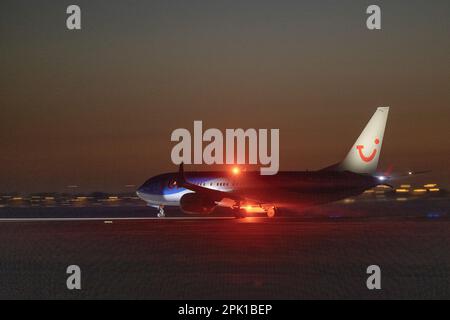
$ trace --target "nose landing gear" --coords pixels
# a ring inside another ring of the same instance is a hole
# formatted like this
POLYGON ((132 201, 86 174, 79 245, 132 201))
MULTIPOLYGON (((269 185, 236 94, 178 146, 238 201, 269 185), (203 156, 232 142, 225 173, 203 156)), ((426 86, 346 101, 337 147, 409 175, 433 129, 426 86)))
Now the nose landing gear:
POLYGON ((165 217, 164 206, 162 205, 159 206, 159 211, 157 215, 158 218, 163 218, 165 217))

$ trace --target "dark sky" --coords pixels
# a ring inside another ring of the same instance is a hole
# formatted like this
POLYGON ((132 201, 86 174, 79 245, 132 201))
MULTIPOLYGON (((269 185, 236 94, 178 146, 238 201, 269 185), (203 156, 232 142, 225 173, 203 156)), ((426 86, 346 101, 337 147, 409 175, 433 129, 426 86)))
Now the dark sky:
POLYGON ((68 184, 78 184, 81 190, 120 191, 125 184, 139 184, 151 175, 175 169, 170 160, 170 133, 178 127, 192 128, 193 120, 203 120, 205 127, 230 128, 280 128, 280 169, 289 170, 318 169, 342 159, 376 108, 389 105, 391 110, 381 158, 381 169, 393 166, 394 171, 413 169, 433 169, 433 175, 426 177, 448 186, 450 153, 449 135, 450 105, 450 1, 299 1, 231 1, 169 1, 2 1, 0 5, 0 192, 64 191, 68 184), (368 31, 365 26, 365 10, 370 3, 382 6, 382 31, 368 31), (82 31, 68 31, 65 25, 67 5, 77 3, 82 9, 82 31))

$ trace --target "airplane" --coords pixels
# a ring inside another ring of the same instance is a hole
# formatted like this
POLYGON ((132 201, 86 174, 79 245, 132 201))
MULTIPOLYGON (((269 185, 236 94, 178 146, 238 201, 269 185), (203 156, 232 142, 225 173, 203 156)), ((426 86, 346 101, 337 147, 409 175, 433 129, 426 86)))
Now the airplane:
POLYGON ((256 171, 240 171, 238 167, 234 167, 232 171, 184 172, 184 167, 182 162, 178 172, 161 174, 147 180, 136 192, 138 197, 145 201, 147 205, 158 209, 157 216, 161 218, 165 217, 164 206, 178 206, 185 214, 209 214, 217 207, 225 207, 231 209, 236 218, 243 218, 253 211, 261 211, 271 218, 278 216, 281 208, 293 208, 300 209, 332 202, 361 194, 366 190, 384 183, 386 176, 376 174, 387 120, 390 107, 379 107, 375 112, 356 141, 351 148, 343 161, 316 171, 281 171, 274 175, 261 175, 256 171))

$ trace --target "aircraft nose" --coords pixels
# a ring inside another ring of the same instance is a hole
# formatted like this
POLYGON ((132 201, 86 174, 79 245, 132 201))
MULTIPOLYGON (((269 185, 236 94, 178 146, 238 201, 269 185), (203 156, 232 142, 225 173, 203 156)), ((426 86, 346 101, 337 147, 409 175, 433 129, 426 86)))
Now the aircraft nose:
POLYGON ((135 192, 138 194, 138 193, 142 193, 143 191, 143 185, 142 185, 138 187, 135 192))
POLYGON ((136 191, 136 195, 140 198, 142 199, 143 197, 143 192, 141 188, 138 188, 136 191))
POLYGON ((145 184, 141 185, 136 191, 136 195, 140 198, 143 199, 145 195, 146 191, 146 185, 145 184))
POLYGON ((152 180, 150 180, 146 182, 136 190, 136 192, 139 196, 139 194, 142 196, 154 195, 158 195, 162 194, 161 188, 159 182, 152 180))

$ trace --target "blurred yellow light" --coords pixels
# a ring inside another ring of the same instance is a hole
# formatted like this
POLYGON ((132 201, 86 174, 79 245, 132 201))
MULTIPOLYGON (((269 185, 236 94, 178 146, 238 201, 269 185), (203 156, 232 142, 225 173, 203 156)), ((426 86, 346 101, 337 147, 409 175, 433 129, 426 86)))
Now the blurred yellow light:
POLYGON ((107 199, 112 200, 117 200, 120 199, 116 196, 111 196, 107 199))
POLYGON ((438 192, 441 190, 438 188, 430 188, 429 191, 432 192, 438 192))
POLYGON ((427 190, 425 189, 414 189, 414 192, 421 193, 427 192, 427 190))
POLYGON ((240 171, 239 167, 233 167, 232 169, 232 173, 235 175, 239 174, 240 172, 240 171))
POLYGON ((438 185, 436 184, 425 184, 424 187, 427 188, 434 188, 438 185))
POLYGON ((21 197, 13 197, 12 200, 19 201, 24 199, 21 197))
POLYGON ((404 188, 400 188, 396 189, 396 192, 399 193, 405 193, 409 192, 409 190, 404 188))

